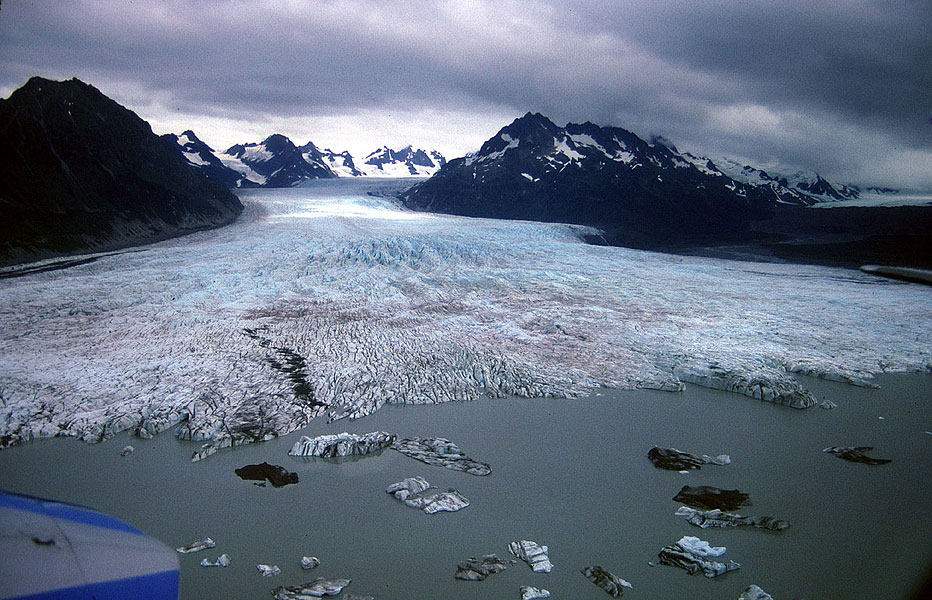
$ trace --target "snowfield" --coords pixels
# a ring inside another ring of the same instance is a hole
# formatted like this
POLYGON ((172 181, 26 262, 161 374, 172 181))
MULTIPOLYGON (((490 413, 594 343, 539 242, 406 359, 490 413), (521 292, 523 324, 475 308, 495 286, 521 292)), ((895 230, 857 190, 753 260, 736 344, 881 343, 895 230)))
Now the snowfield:
POLYGON ((749 263, 676 256, 583 244, 579 227, 410 213, 365 192, 406 187, 401 181, 315 180, 299 188, 240 191, 247 212, 231 226, 112 255, 71 268, 0 280, 0 446, 44 436, 70 435, 94 442, 128 428, 145 437, 179 424, 178 436, 207 442, 203 456, 222 446, 266 439, 298 429, 314 418, 362 417, 386 403, 432 403, 475 398, 481 395, 578 396, 598 387, 681 389, 683 380, 803 408, 815 401, 792 376, 800 372, 866 385, 876 372, 932 370, 932 288, 881 279, 853 271, 810 266, 749 263))

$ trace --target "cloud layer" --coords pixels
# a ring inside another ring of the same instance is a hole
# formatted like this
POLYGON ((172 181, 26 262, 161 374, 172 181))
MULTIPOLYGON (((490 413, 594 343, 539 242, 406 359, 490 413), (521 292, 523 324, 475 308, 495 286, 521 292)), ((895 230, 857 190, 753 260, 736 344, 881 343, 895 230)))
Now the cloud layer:
POLYGON ((641 135, 662 134, 684 147, 711 154, 725 154, 762 164, 812 168, 846 182, 932 187, 932 33, 932 4, 926 0, 771 1, 621 1, 612 3, 537 1, 378 2, 366 0, 299 2, 164 1, 143 3, 74 1, 34 2, 5 2, 0 19, 0 89, 6 94, 32 75, 82 78, 131 107, 158 129, 177 130, 190 126, 215 146, 258 139, 274 131, 361 154, 382 143, 432 145, 453 156, 474 149, 504 124, 528 110, 543 112, 558 122, 585 120, 628 128, 641 135))

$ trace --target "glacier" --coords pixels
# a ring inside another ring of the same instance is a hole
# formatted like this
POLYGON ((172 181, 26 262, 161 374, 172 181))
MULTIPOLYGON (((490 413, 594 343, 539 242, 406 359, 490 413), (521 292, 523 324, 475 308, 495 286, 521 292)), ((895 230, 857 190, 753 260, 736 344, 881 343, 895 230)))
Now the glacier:
POLYGON ((361 418, 389 403, 428 404, 490 396, 579 397, 601 387, 681 390, 685 380, 797 407, 812 405, 795 373, 866 385, 880 371, 932 371, 932 288, 879 279, 856 271, 803 265, 740 262, 589 245, 580 241, 587 227, 415 213, 399 208, 390 195, 409 184, 398 180, 315 180, 296 188, 239 190, 247 210, 234 225, 126 251, 97 255, 84 264, 0 280, 0 447, 41 437, 70 436, 95 442, 127 430, 146 437, 174 427, 179 438, 203 441, 205 457, 220 447, 269 439, 299 429, 315 418, 361 418))

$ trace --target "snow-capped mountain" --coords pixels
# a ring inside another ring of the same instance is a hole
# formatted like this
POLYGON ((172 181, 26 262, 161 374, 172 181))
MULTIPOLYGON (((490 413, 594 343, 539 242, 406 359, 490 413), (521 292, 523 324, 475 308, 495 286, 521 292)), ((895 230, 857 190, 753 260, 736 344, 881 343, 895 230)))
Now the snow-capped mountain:
POLYGON ((319 150, 310 140, 307 144, 299 148, 306 161, 310 163, 326 165, 337 177, 345 177, 362 176, 366 174, 355 166, 353 156, 347 151, 336 152, 329 149, 319 150))
POLYGON ((476 216, 565 222, 596 225, 628 244, 657 243, 660 238, 671 243, 694 242, 712 237, 718 240, 744 235, 750 221, 771 215, 775 202, 770 193, 688 159, 668 143, 648 143, 627 130, 584 123, 559 127, 542 115, 529 113, 499 131, 497 135, 485 142, 477 153, 449 162, 432 177, 401 195, 409 208, 476 216))
POLYGON ((398 150, 393 150, 385 146, 367 155, 363 162, 363 168, 366 176, 399 177, 420 177, 433 175, 446 163, 446 159, 437 150, 427 151, 420 149, 414 150, 410 145, 398 150))
POLYGON ((205 177, 229 187, 238 187, 243 176, 239 171, 229 168, 217 157, 212 148, 202 141, 190 130, 186 130, 181 135, 165 134, 161 138, 177 146, 185 160, 205 177))
POLYGON ((291 187, 309 179, 332 178, 337 176, 324 162, 308 158, 309 154, 299 148, 286 136, 279 134, 273 134, 260 143, 238 144, 227 149, 219 158, 228 167, 242 173, 244 182, 265 187, 291 187))
POLYGON ((801 171, 786 173, 774 170, 767 171, 726 158, 711 159, 686 152, 681 155, 698 168, 713 174, 719 173, 732 179, 770 192, 777 201, 784 204, 811 205, 820 202, 829 202, 859 198, 859 191, 852 187, 827 181, 816 172, 801 171))

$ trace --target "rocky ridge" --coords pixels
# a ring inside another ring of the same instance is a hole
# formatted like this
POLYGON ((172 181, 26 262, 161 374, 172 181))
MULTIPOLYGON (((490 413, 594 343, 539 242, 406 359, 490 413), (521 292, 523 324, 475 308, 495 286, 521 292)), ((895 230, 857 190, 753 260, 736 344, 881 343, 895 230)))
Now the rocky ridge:
POLYGON ((76 79, 56 81, 35 77, 0 102, 0 164, 4 164, 4 175, 0 180, 0 210, 5 224, 0 229, 0 264, 26 262, 53 256, 102 251, 153 242, 231 223, 244 210, 239 200, 220 183, 204 177, 187 162, 173 145, 153 133, 149 125, 134 113, 110 99, 94 87, 76 79))

